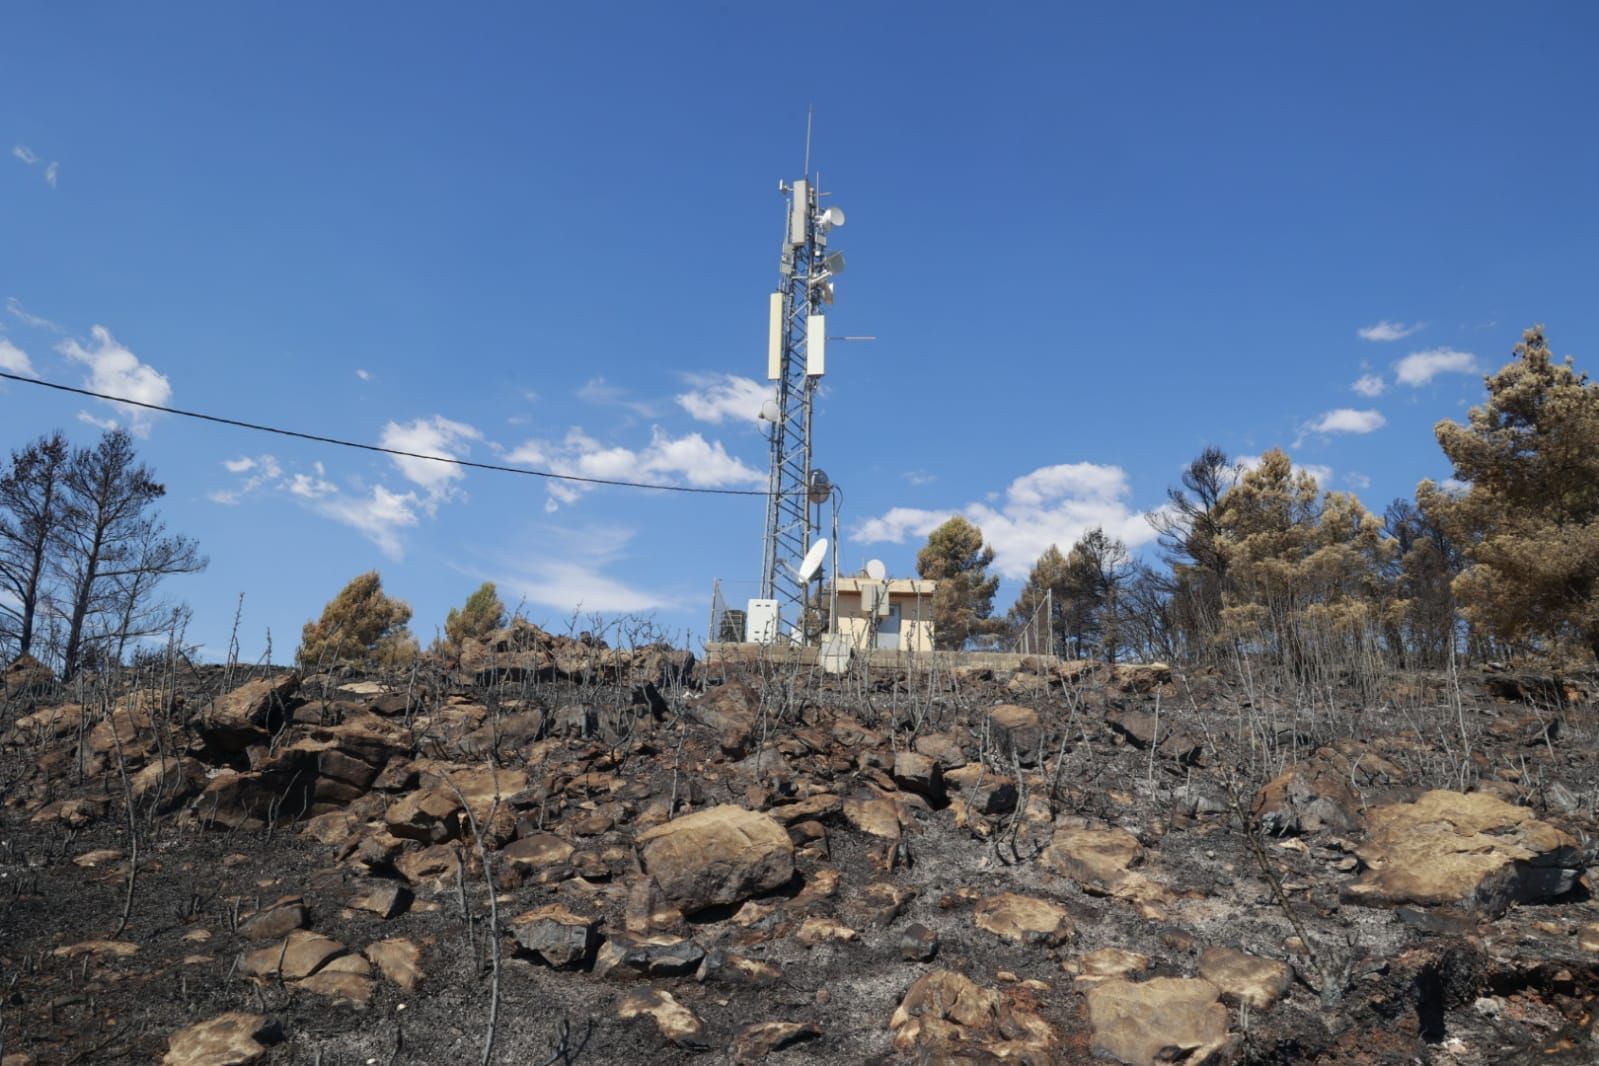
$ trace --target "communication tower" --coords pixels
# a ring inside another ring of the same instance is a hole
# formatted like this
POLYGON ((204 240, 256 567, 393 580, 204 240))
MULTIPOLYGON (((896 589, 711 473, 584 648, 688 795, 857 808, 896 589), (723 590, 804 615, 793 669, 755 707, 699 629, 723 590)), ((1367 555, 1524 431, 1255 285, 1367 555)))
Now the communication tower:
POLYGON ((807 565, 820 516, 812 510, 828 499, 833 489, 825 474, 812 464, 812 421, 815 392, 826 368, 826 310, 834 301, 834 279, 845 270, 844 255, 828 248, 831 231, 845 223, 844 211, 835 206, 823 207, 818 175, 778 185, 788 199, 777 289, 769 295, 768 379, 775 383, 774 395, 760 415, 770 425, 770 474, 761 589, 762 599, 775 601, 779 617, 804 632, 808 585, 816 567, 807 565))

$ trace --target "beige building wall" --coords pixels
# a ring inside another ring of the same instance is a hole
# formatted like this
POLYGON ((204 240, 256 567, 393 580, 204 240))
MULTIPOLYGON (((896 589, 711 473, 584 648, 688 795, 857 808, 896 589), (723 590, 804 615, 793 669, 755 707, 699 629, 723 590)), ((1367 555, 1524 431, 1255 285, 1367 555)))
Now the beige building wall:
POLYGON ((889 605, 899 608, 897 638, 890 630, 892 620, 869 618, 862 609, 861 586, 872 583, 867 578, 843 578, 838 583, 838 632, 849 636, 854 647, 864 650, 872 645, 874 621, 877 625, 876 647, 892 645, 900 650, 916 652, 933 650, 934 624, 932 614, 932 594, 937 583, 924 580, 902 579, 886 582, 889 605))

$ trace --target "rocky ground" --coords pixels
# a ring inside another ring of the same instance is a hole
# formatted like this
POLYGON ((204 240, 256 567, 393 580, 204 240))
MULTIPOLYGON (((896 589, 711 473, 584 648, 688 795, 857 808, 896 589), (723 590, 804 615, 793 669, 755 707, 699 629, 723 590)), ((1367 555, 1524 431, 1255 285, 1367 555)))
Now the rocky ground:
POLYGON ((444 1063, 482 1060, 506 1063, 1156 1063, 1588 1063, 1599 1059, 1592 1018, 1599 981, 1599 906, 1589 896, 1599 772, 1588 687, 1497 670, 1273 685, 1256 676, 1036 661, 1011 674, 939 659, 826 679, 801 666, 756 663, 712 669, 666 647, 624 651, 517 625, 443 668, 399 678, 299 677, 286 670, 156 670, 64 688, 22 666, 7 673, 0 728, 0 1054, 2 1063, 444 1063))

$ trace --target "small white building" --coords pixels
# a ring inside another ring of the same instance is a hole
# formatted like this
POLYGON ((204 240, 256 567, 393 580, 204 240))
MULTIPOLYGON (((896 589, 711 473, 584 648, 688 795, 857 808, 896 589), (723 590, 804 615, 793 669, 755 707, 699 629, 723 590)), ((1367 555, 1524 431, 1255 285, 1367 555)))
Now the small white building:
POLYGON ((837 579, 837 632, 849 638, 857 650, 878 649, 920 652, 933 650, 934 628, 932 598, 936 581, 919 579, 875 580, 869 577, 846 577, 837 579))

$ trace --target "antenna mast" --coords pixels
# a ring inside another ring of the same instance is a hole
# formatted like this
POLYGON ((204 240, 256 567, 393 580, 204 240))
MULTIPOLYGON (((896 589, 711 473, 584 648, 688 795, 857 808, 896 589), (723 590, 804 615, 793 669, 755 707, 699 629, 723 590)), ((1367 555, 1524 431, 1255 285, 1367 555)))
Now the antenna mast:
MULTIPOLYGON (((846 221, 843 211, 836 207, 821 208, 817 182, 806 176, 790 185, 780 181, 779 188, 788 198, 778 286, 769 298, 768 378, 775 383, 775 399, 761 415, 770 425, 769 497, 764 543, 761 597, 777 602, 779 619, 786 619, 805 633, 808 575, 801 575, 802 562, 810 551, 817 522, 812 516, 812 505, 826 500, 832 489, 824 474, 812 466, 812 419, 815 390, 825 370, 826 321, 824 308, 833 302, 833 278, 844 270, 844 256, 827 248, 829 232, 846 221)), ((806 171, 809 165, 811 121, 807 114, 806 171)))

